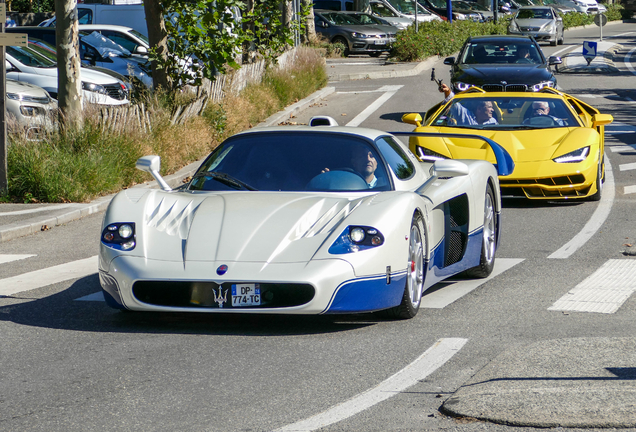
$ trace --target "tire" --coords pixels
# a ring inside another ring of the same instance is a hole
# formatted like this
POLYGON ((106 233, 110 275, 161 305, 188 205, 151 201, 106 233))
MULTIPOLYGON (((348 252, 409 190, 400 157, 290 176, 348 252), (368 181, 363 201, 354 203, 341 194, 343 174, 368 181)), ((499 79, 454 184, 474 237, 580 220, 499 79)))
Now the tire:
POLYGON ((493 270, 495 262, 495 256, 497 244, 497 236, 499 221, 495 209, 495 205, 494 193, 491 185, 489 184, 486 189, 484 212, 484 221, 480 261, 479 265, 464 272, 466 276, 474 278, 484 278, 489 276, 493 270))
POLYGON ((561 37, 558 41, 558 45, 563 45, 564 41, 564 30, 562 30, 561 37))
POLYGON ((414 317, 418 312, 421 302, 424 279, 424 262, 425 254, 424 252, 425 242, 423 222, 420 215, 416 214, 413 218, 410 231, 406 282, 401 304, 393 308, 386 310, 384 315, 390 318, 399 319, 409 319, 414 317))
POLYGON ((338 36, 339 37, 335 37, 332 41, 332 43, 341 43, 345 48, 343 54, 346 58, 347 57, 350 55, 350 51, 348 43, 346 39, 342 37, 338 36))
POLYGON ((555 36, 554 40, 550 40, 550 45, 553 46, 557 46, 558 42, 558 34, 555 34, 555 36))
POLYGON ((599 162, 597 171, 597 175, 595 183, 597 190, 593 195, 589 196, 589 201, 600 201, 602 196, 602 192, 604 180, 603 173, 604 164, 604 160, 599 162))

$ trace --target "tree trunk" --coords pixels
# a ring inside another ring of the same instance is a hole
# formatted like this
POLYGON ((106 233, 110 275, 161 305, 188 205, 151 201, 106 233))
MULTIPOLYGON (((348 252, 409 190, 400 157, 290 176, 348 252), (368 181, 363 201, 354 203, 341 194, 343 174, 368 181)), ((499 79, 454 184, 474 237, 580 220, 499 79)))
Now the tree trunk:
MULTIPOLYGON (((168 53, 167 40, 167 33, 163 16, 163 8, 159 0, 145 0, 144 6, 148 31, 149 44, 151 48, 156 48, 158 54, 165 59, 168 53)), ((152 68, 153 88, 156 90, 160 88, 167 89, 171 88, 168 75, 164 69, 158 68, 155 61, 151 61, 152 68)))
POLYGON ((82 85, 80 71, 81 62, 79 53, 78 42, 77 0, 55 0, 57 52, 58 72, 58 103, 60 111, 60 125, 82 127, 82 85))
POLYGON ((302 0, 302 7, 308 9, 309 13, 306 18, 306 25, 304 38, 303 43, 311 42, 316 40, 316 36, 314 16, 313 7, 313 0, 302 0))
MULTIPOLYGON (((253 63, 255 58, 254 42, 249 40, 243 41, 242 54, 242 63, 244 64, 253 63)), ((243 18, 242 22, 242 27, 245 32, 251 32, 251 34, 254 34, 255 26, 253 21, 243 18)), ((245 17, 254 12, 254 0, 246 0, 245 5, 245 10, 242 10, 243 17, 245 17)))

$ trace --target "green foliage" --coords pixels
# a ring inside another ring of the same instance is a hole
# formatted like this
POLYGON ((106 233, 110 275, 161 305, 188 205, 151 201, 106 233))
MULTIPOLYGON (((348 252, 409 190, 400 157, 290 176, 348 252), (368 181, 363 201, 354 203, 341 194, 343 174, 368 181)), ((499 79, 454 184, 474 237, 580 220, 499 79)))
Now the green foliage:
POLYGON ((7 0, 6 2, 8 11, 23 13, 27 13, 48 12, 55 11, 54 0, 7 0))
POLYGON ((458 51, 469 36, 496 34, 506 34, 509 20, 505 18, 496 23, 479 23, 466 20, 450 22, 444 21, 427 22, 419 24, 417 33, 414 26, 410 26, 405 30, 397 34, 397 40, 394 46, 394 56, 400 61, 417 61, 432 56, 445 56, 450 55, 458 51))

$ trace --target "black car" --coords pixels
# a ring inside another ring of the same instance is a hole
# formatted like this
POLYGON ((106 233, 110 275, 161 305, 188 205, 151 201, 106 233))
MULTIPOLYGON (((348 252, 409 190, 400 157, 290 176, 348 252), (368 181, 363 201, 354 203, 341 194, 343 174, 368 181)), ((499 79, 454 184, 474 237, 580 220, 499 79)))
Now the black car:
POLYGON ((486 91, 538 91, 546 87, 556 88, 556 77, 552 74, 551 66, 561 64, 561 57, 550 57, 547 61, 537 42, 531 36, 477 36, 468 38, 460 52, 458 58, 448 56, 443 63, 451 66, 451 84, 455 92, 466 90, 474 85, 486 91))

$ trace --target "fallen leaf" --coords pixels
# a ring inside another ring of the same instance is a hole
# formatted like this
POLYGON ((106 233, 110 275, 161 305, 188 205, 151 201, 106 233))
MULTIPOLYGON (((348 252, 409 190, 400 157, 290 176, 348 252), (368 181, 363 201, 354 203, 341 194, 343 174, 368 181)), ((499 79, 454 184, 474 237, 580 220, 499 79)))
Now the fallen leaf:
POLYGON ((41 231, 45 231, 50 229, 51 228, 47 225, 42 225, 41 227, 41 231))

